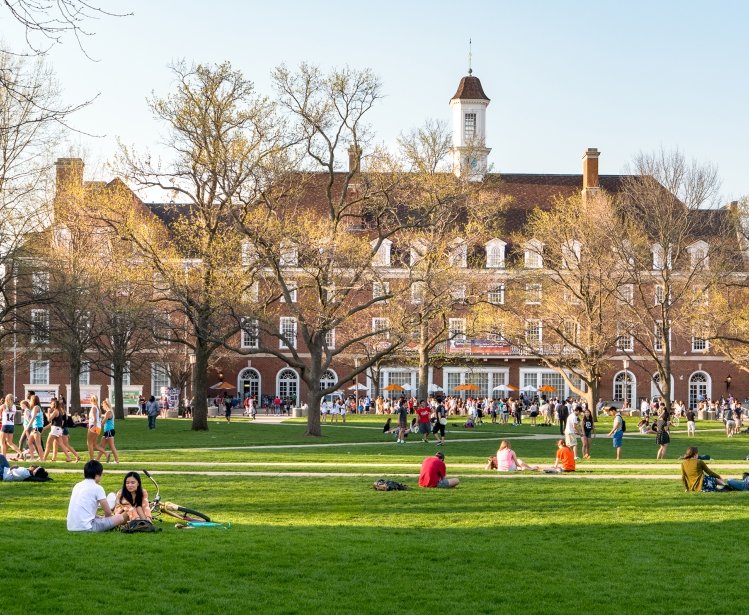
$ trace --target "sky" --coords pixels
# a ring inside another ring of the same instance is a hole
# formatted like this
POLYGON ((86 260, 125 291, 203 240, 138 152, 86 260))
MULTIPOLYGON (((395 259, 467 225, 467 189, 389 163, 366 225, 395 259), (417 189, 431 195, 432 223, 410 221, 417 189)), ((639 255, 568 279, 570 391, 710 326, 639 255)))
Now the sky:
MULTIPOLYGON (((273 97, 270 71, 281 62, 293 67, 304 61, 328 69, 339 67, 370 68, 382 79, 384 96, 369 118, 378 141, 393 146, 399 134, 423 125, 427 119, 450 120, 449 101, 468 68, 468 40, 472 39, 472 68, 491 101, 487 114, 487 146, 492 148, 489 161, 497 173, 581 173, 583 150, 595 146, 601 151, 600 173, 622 173, 637 153, 677 148, 689 158, 717 166, 722 182, 722 203, 749 194, 748 118, 749 2, 742 0, 703 1, 535 0, 454 2, 389 0, 367 3, 340 0, 259 2, 235 0, 194 1, 190 0, 101 0, 99 6, 135 15, 121 18, 104 17, 89 25, 94 34, 83 41, 89 60, 72 38, 50 50, 49 57, 69 103, 97 97, 94 103, 74 116, 73 125, 85 134, 73 134, 58 154, 86 157, 88 179, 106 179, 112 175, 106 166, 118 152, 118 140, 142 151, 159 152, 165 128, 152 117, 145 100, 151 95, 166 96, 175 85, 167 65, 181 59, 203 63, 229 61, 255 83, 258 92, 273 97)), ((0 8, 0 37, 14 50, 23 46, 23 33, 8 17, 5 7, 0 8)))

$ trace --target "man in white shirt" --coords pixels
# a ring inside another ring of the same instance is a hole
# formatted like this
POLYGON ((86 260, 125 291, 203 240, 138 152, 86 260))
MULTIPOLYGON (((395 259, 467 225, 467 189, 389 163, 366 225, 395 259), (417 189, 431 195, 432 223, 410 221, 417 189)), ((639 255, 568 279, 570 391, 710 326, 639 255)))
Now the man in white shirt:
POLYGON ((99 532, 110 530, 127 522, 129 517, 126 513, 113 515, 110 507, 107 501, 105 491, 99 484, 103 471, 103 467, 101 463, 95 460, 91 460, 84 465, 84 480, 75 485, 72 492, 67 515, 67 529, 74 532, 78 531, 99 532), (97 517, 96 513, 99 505, 104 512, 104 517, 97 517))
POLYGON ((565 443, 573 452, 575 459, 578 459, 577 452, 577 437, 580 430, 579 426, 580 422, 579 417, 582 412, 581 406, 576 406, 573 412, 570 413, 566 420, 565 435, 565 443))

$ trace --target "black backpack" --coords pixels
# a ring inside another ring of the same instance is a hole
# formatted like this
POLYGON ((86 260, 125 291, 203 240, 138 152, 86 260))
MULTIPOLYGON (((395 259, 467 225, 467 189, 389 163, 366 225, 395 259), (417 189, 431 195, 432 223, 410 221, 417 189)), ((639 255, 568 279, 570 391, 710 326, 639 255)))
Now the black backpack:
POLYGON ((158 528, 150 521, 142 519, 135 519, 129 521, 121 527, 121 531, 125 533, 140 533, 145 532, 147 533, 161 531, 161 528, 158 528))
POLYGON ((408 490, 408 486, 404 484, 395 481, 389 480, 385 480, 381 479, 373 483, 373 488, 378 491, 408 490))
POLYGON ((622 432, 626 432, 626 422, 623 416, 624 415, 619 414, 619 415, 621 419, 621 430, 622 432))

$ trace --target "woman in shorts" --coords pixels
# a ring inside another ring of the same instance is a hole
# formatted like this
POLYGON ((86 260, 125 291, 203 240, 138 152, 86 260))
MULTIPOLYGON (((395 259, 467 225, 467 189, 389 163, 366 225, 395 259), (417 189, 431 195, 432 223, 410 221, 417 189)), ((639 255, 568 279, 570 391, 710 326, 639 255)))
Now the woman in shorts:
POLYGON ((595 431, 595 425, 591 410, 586 408, 583 413, 582 424, 583 433, 582 440, 582 445, 583 459, 590 459, 590 449, 591 439, 595 431))
POLYGON ((106 450, 99 444, 98 439, 102 431, 101 414, 98 404, 98 398, 94 395, 90 395, 91 407, 88 414, 87 441, 87 446, 90 460, 94 460, 95 450, 106 455, 106 450))
MULTIPOLYGON (((102 409, 104 413, 102 417, 103 425, 102 450, 105 450, 108 445, 111 452, 107 454, 107 463, 113 456, 115 464, 119 464, 118 452, 115 445, 115 421, 114 414, 109 401, 105 399, 102 402, 102 409)), ((101 452, 98 457, 101 458, 101 452)))
POLYGON ((670 436, 668 430, 668 414, 665 410, 662 410, 656 423, 656 442, 659 446, 656 459, 664 459, 666 454, 667 449, 670 442, 670 436))
POLYGON ((42 446, 42 438, 41 434, 44 427, 44 418, 41 409, 36 405, 33 410, 28 400, 22 400, 21 405, 23 413, 23 421, 24 431, 28 444, 29 457, 32 459, 36 456, 42 461, 44 454, 42 446))
POLYGON ((62 434, 60 437, 60 441, 65 451, 66 450, 75 457, 76 462, 80 461, 80 456, 70 442, 69 437, 68 425, 70 420, 71 420, 64 402, 62 398, 57 401, 57 407, 62 419, 62 434))
POLYGON ((14 398, 12 394, 5 395, 5 401, 0 407, 2 436, 0 439, 0 453, 5 456, 9 447, 15 451, 17 455, 21 456, 21 449, 14 443, 13 438, 15 422, 15 417, 17 410, 14 404, 14 398))
POLYGON ((66 457, 67 462, 71 462, 71 454, 74 456, 76 461, 80 461, 79 455, 68 446, 63 439, 63 435, 66 418, 65 412, 57 400, 52 400, 50 406, 48 416, 50 424, 50 433, 47 439, 44 455, 44 461, 52 452, 52 461, 57 461, 58 449, 62 449, 66 457))

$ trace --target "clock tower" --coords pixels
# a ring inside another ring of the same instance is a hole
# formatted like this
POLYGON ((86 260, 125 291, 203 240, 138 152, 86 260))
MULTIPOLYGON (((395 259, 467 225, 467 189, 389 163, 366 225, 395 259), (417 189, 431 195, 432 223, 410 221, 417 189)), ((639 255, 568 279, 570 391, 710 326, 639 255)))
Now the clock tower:
POLYGON ((483 90, 480 80, 472 75, 472 71, 469 67, 468 75, 462 78, 455 94, 451 99, 453 144, 452 150, 453 162, 453 172, 460 177, 466 177, 472 181, 481 181, 487 171, 487 159, 491 149, 486 147, 485 137, 486 133, 486 109, 490 102, 483 90))

